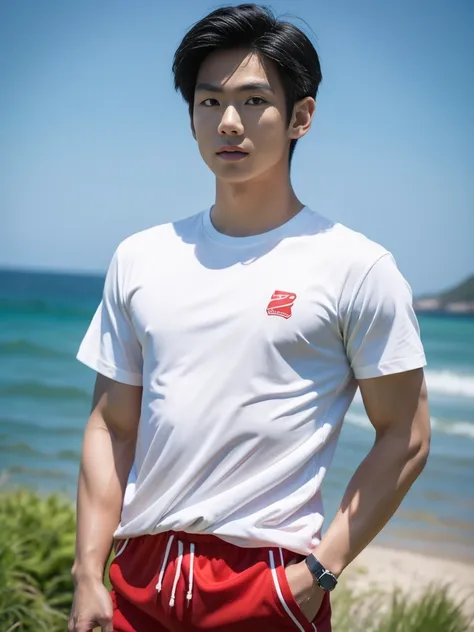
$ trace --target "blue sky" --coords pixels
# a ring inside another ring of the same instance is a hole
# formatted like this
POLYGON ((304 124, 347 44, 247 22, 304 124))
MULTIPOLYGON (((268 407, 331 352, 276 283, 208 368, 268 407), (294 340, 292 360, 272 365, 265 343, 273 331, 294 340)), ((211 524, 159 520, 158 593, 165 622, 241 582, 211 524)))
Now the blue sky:
MULTIPOLYGON (((0 265, 103 272, 117 243, 127 235, 152 225, 190 215, 212 204, 214 192, 213 176, 202 163, 189 130, 186 107, 172 88, 171 64, 174 50, 190 25, 219 5, 205 0, 156 1, 97 0, 20 0, 0 3, 0 265)), ((474 4, 468 0, 428 0, 385 2, 378 0, 274 0, 268 3, 278 14, 296 15, 308 24, 297 21, 313 39, 320 55, 323 73, 313 130, 298 146, 293 165, 293 180, 297 193, 309 206, 375 239, 392 251, 416 293, 445 288, 474 272, 474 84, 472 68, 474 57, 474 4)))

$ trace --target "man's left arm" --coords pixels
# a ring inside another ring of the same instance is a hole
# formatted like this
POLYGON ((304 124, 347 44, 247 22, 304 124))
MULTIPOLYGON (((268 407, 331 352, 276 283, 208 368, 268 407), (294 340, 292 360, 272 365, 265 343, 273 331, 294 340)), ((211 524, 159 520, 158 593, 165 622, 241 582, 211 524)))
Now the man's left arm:
MULTIPOLYGON (((346 355, 361 392, 367 414, 375 430, 375 440, 371 449, 360 464, 350 481, 336 516, 311 557, 287 570, 288 580, 298 602, 310 620, 321 604, 322 592, 318 585, 332 589, 335 580, 323 572, 325 570, 337 577, 375 537, 391 518, 425 465, 428 457, 430 441, 430 424, 427 394, 423 369, 426 363, 417 320, 413 309, 411 288, 399 271, 393 258, 389 253, 384 253, 369 269, 360 283, 355 279, 346 283, 340 306, 340 321, 346 355)), ((358 276, 357 266, 352 266, 349 273, 358 276)))
POLYGON ((430 436, 430 421, 427 394, 423 369, 414 370, 358 381, 364 404, 369 418, 375 430, 375 440, 373 446, 354 474, 347 488, 336 516, 315 552, 318 561, 337 577, 375 537, 391 518, 410 488, 425 466, 429 454, 430 436))
MULTIPOLYGON (((380 377, 359 380, 359 386, 368 416, 375 429, 374 445, 356 470, 348 485, 339 509, 333 521, 313 554, 319 563, 337 578, 342 572, 375 537, 392 517, 413 483, 423 470, 428 457, 430 441, 430 421, 426 387, 422 367, 404 372, 380 377)), ((287 567, 287 577, 294 596, 307 618, 312 622, 321 605, 324 594, 304 560, 294 566, 287 567)))

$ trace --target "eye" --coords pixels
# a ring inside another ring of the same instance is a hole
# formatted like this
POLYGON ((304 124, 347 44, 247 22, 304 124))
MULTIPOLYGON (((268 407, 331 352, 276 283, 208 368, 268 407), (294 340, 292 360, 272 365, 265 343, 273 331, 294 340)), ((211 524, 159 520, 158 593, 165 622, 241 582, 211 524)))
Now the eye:
POLYGON ((260 97, 250 97, 252 98, 248 99, 246 103, 252 105, 261 105, 266 103, 268 102, 264 99, 260 97))
POLYGON ((201 105, 203 105, 206 107, 211 107, 219 104, 217 100, 213 98, 207 98, 201 102, 201 105))

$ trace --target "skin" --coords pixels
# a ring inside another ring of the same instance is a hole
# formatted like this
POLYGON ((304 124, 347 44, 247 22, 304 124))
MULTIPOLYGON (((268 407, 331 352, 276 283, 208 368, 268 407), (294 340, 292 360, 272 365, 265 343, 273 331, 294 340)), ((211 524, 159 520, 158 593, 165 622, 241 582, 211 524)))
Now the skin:
POLYGON ((112 604, 110 596, 103 582, 105 566, 111 550, 114 532, 120 520, 120 513, 127 480, 133 461, 141 406, 142 389, 113 381, 101 375, 97 375, 93 398, 92 411, 85 430, 78 486, 76 549, 75 560, 72 571, 75 587, 74 598, 68 628, 69 632, 88 632, 99 626, 103 632, 112 632, 112 604))
MULTIPOLYGON (((219 231, 232 236, 245 236, 264 232, 284 223, 303 208, 291 186, 288 160, 290 140, 301 138, 309 131, 316 104, 310 96, 296 103, 288 126, 283 88, 274 67, 244 50, 237 49, 211 54, 201 66, 198 77, 191 126, 202 157, 216 177, 216 200, 212 212, 212 222, 219 231), (245 160, 234 162, 225 161, 216 154, 223 145, 236 145, 249 152, 245 160), (244 89, 248 84, 260 84, 260 88, 244 89)), ((338 577, 386 524, 424 467, 429 453, 430 433, 429 411, 423 369, 358 381, 367 414, 375 430, 374 445, 356 471, 347 488, 337 515, 314 553, 322 564, 338 577)), ((120 384, 99 375, 97 379, 92 410, 85 432, 78 491, 78 518, 76 555, 73 571, 75 594, 68 630, 72 632, 88 632, 98 625, 105 632, 112 632, 112 603, 103 583, 104 570, 120 515, 126 482, 133 460, 141 402, 141 388, 120 384)), ((308 620, 314 619, 321 605, 323 594, 304 562, 289 564, 286 571, 292 593, 308 620)))

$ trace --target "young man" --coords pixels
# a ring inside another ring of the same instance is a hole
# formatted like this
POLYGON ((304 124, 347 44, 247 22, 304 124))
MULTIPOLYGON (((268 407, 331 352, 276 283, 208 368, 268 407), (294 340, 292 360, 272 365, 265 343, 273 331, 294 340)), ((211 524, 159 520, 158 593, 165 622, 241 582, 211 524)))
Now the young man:
POLYGON ((329 596, 343 570, 385 525, 424 466, 429 448, 429 415, 423 373, 425 361, 409 288, 388 252, 379 245, 305 207, 291 188, 289 166, 295 143, 310 130, 321 73, 317 53, 301 30, 275 19, 266 9, 249 4, 216 10, 192 28, 175 53, 174 82, 189 105, 192 131, 202 156, 216 178, 216 200, 211 209, 175 223, 152 228, 128 238, 117 248, 107 275, 103 297, 77 356, 98 373, 92 411, 85 433, 78 494, 77 552, 73 570, 75 592, 69 630, 85 632, 99 626, 108 632, 209 631, 220 632, 331 631, 329 596), (323 537, 322 481, 331 462, 344 417, 358 386, 376 434, 374 445, 350 481, 337 516, 323 537), (115 556, 110 569, 111 597, 103 584, 103 573, 114 538, 115 556))

